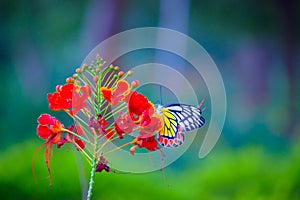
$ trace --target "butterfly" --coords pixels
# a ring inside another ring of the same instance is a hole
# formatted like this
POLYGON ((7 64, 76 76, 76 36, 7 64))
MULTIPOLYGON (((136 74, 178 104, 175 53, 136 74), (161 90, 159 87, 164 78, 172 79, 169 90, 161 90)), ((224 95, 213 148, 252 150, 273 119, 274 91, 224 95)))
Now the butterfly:
POLYGON ((158 140, 161 145, 165 147, 170 147, 168 148, 176 147, 182 144, 184 140, 184 132, 191 131, 200 128, 205 124, 205 120, 201 113, 204 109, 200 109, 201 105, 203 104, 204 100, 197 107, 193 106, 184 104, 171 104, 164 106, 158 105, 157 109, 157 113, 161 116, 164 124, 162 129, 158 132, 158 140))

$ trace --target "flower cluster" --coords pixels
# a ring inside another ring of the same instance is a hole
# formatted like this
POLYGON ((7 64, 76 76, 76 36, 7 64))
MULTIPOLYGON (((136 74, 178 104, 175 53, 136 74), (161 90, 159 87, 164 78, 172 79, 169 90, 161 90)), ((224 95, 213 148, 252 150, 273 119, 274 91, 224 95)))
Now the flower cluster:
POLYGON ((125 79, 134 73, 130 71, 125 74, 118 66, 108 65, 98 56, 96 60, 90 66, 85 65, 77 69, 73 76, 66 79, 66 84, 57 86, 55 92, 47 95, 50 109, 54 111, 63 111, 74 120, 74 123, 67 127, 56 118, 48 114, 41 114, 38 119, 37 135, 45 141, 38 149, 36 153, 45 146, 44 156, 47 169, 50 176, 50 185, 51 181, 50 161, 54 146, 60 148, 66 143, 71 143, 87 160, 95 172, 107 171, 111 171, 105 156, 106 155, 124 147, 129 146, 130 152, 133 156, 137 148, 143 148, 152 151, 160 150, 155 133, 159 132, 163 126, 161 116, 156 113, 154 105, 143 95, 135 90, 139 85, 139 81, 135 80, 130 83, 125 79), (103 149, 107 143, 118 139, 121 140, 128 135, 132 140, 119 146, 119 147, 108 152, 103 152, 103 149))

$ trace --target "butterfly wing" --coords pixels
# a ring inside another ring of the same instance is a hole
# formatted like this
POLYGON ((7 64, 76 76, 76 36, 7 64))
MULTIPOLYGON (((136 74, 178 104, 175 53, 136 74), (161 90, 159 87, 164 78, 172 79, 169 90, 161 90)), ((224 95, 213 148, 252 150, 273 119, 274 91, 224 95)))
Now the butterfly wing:
POLYGON ((171 148, 180 146, 183 143, 184 139, 184 132, 180 130, 177 133, 175 138, 171 139, 162 135, 158 134, 158 140, 159 144, 165 147, 171 148))
POLYGON ((165 107, 164 107, 160 110, 162 117, 162 119, 164 124, 163 128, 159 131, 159 134, 167 138, 173 139, 175 138, 178 131, 178 125, 179 127, 178 121, 176 117, 173 113, 172 111, 165 107))
POLYGON ((180 104, 173 104, 175 105, 171 105, 172 107, 178 105, 182 108, 181 112, 174 112, 174 116, 175 115, 177 119, 179 124, 184 131, 191 131, 200 128, 205 124, 205 120, 203 116, 202 115, 202 110, 196 107, 190 105, 180 104))
POLYGON ((168 147, 174 147, 178 146, 182 144, 184 140, 184 132, 193 130, 197 129, 201 127, 205 124, 205 120, 202 115, 202 110, 196 107, 188 105, 182 104, 171 104, 161 108, 160 111, 164 124, 163 129, 159 132, 158 139, 159 143, 163 146, 168 147))

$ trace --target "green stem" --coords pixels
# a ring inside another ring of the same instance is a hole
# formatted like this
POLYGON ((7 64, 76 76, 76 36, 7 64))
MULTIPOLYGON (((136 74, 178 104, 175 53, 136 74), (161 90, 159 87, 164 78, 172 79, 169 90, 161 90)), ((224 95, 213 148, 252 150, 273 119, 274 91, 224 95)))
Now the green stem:
POLYGON ((94 162, 91 170, 90 177, 88 192, 87 196, 87 200, 90 200, 92 195, 92 191, 94 182, 94 177, 97 163, 95 162, 94 162))

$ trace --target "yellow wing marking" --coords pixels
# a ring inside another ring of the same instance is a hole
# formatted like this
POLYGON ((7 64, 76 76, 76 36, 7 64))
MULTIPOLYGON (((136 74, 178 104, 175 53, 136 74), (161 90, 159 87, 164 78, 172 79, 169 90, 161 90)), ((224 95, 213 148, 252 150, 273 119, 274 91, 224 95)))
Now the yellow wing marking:
POLYGON ((178 123, 175 116, 167 109, 166 108, 162 108, 161 111, 164 124, 164 127, 158 132, 162 135, 167 136, 173 138, 176 136, 177 131, 178 123))

